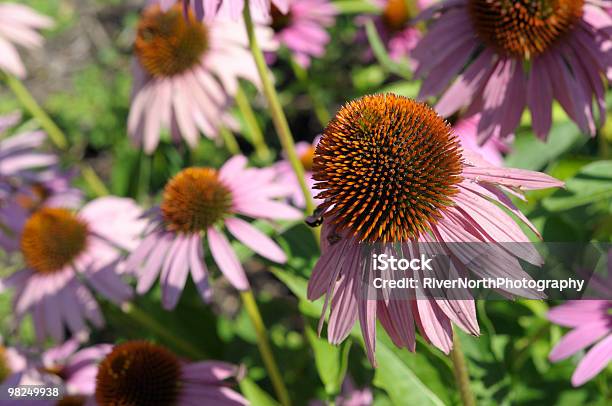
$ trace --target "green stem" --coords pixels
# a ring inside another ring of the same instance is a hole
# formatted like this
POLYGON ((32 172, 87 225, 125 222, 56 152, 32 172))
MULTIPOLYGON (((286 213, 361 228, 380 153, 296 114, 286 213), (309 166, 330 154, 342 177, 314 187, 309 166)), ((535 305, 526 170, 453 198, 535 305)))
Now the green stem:
POLYGON ((305 199, 307 212, 313 214, 315 207, 310 189, 306 183, 305 179, 304 168, 297 154, 294 140, 285 115, 279 100, 278 95, 271 80, 262 50, 259 46, 255 33, 254 26, 250 10, 249 0, 246 0, 243 13, 250 46, 262 84, 264 94, 268 101, 274 126, 284 151, 296 176, 305 199))
MULTIPOLYGON (((39 124, 46 133, 57 148, 63 151, 68 150, 69 146, 67 138, 63 132, 38 103, 20 80, 8 74, 0 74, 0 77, 7 85, 21 104, 39 124)), ((84 162, 81 166, 81 172, 85 180, 89 185, 94 193, 98 196, 108 195, 109 191, 93 169, 84 162)))
POLYGON ((295 75, 297 78, 305 88, 308 94, 315 112, 316 117, 322 126, 325 127, 328 123, 330 119, 329 113, 327 109, 317 96, 313 87, 310 83, 308 76, 308 72, 301 66, 292 58, 291 61, 291 65, 295 75))
POLYGON ((96 196, 106 196, 110 194, 110 192, 106 186, 95 172, 92 167, 88 165, 83 163, 80 169, 82 175, 88 185, 96 196))
POLYGON ((189 356, 194 360, 204 359, 207 358, 206 354, 188 342, 172 334, 169 328, 163 325, 148 314, 140 309, 133 303, 126 302, 120 307, 124 314, 128 316, 141 325, 157 335, 167 342, 172 344, 176 348, 185 354, 189 356))
POLYGON ((22 84, 20 80, 8 74, 4 74, 4 80, 7 85, 12 91, 24 108, 37 120, 39 124, 46 132, 51 140, 57 148, 64 150, 68 148, 68 142, 63 132, 53 121, 35 100, 26 87, 22 84))
POLYGON ((241 153, 238 143, 232 131, 223 126, 219 128, 219 132, 223 139, 225 145, 228 151, 233 155, 237 155, 241 153))
POLYGON ((262 319, 260 312, 251 290, 241 292, 242 300, 249 317, 255 329, 257 337, 257 344, 265 366, 271 380, 278 399, 283 406, 289 406, 291 403, 287 389, 285 385, 271 349, 267 334, 267 331, 262 319))
POLYGON ((265 141, 264 135, 260 127, 255 114, 248 99, 241 86, 239 86, 235 97, 236 103, 245 122, 250 137, 249 141, 255 149, 256 156, 261 160, 265 162, 271 160, 272 154, 265 141))
POLYGON ((470 387, 470 380, 465 357, 462 351, 458 335, 453 330, 453 348, 450 355, 453 365, 453 371, 459 392, 464 406, 476 406, 475 399, 470 387))

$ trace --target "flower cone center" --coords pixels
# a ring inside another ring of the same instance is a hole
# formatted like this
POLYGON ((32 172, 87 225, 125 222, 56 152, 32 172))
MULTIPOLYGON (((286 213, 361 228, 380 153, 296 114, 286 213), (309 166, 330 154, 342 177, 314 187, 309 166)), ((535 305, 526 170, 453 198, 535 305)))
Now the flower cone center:
POLYGON ((6 349, 4 346, 0 345, 0 384, 10 376, 12 372, 10 367, 9 365, 8 358, 6 353, 6 349))
POLYGON ((309 172, 312 171, 314 154, 315 152, 315 147, 313 146, 309 146, 308 149, 302 152, 299 157, 302 164, 305 170, 305 171, 309 172))
POLYGON ((86 404, 86 397, 81 395, 69 395, 65 396, 56 403, 56 406, 82 406, 86 404))
POLYGON ((382 20, 387 28, 392 31, 401 31, 412 17, 412 13, 407 2, 413 0, 388 0, 382 14, 382 20))
POLYGON ((50 192, 43 184, 35 183, 29 187, 29 190, 17 194, 16 199, 17 204, 21 207, 29 211, 34 211, 42 206, 47 199, 50 197, 50 192))
POLYGON ((471 18, 477 34, 485 44, 493 48, 500 54, 521 59, 529 59, 546 51, 572 29, 583 13, 584 0, 470 0, 468 5, 471 18))
POLYGON ((270 13, 272 20, 270 27, 275 31, 273 32, 280 32, 286 28, 290 25, 292 20, 291 15, 291 10, 287 14, 283 14, 276 6, 272 4, 271 6, 270 13))
POLYGON ((162 347, 145 341, 132 341, 116 346, 110 354, 100 363, 96 380, 96 391, 95 396, 98 406, 165 406, 174 405, 179 393, 179 382, 181 371, 180 362, 174 354, 162 347))
POLYGON ((59 271, 74 261, 85 249, 87 244, 88 228, 87 224, 70 211, 62 208, 42 208, 30 216, 23 229, 21 240, 21 250, 25 261, 28 267, 37 272, 47 274, 59 271))
POLYGON ((172 230, 182 232, 191 233, 205 230, 231 212, 232 198, 230 190, 221 181, 216 170, 209 168, 188 168, 182 171, 169 181, 165 188, 161 208, 167 227, 172 230))
POLYGON ((155 77, 170 77, 184 72, 199 64, 202 56, 208 48, 208 32, 205 26, 197 20, 190 10, 186 20, 181 6, 176 5, 164 13, 158 5, 153 5, 144 11, 138 25, 135 46, 135 52, 141 64, 148 73, 155 77))
POLYGON ((323 190, 316 198, 325 199, 322 207, 328 210, 325 216, 332 216, 339 231, 346 230, 361 242, 396 242, 409 240, 428 230, 430 224, 437 221, 445 207, 452 205, 451 197, 458 191, 456 186, 461 180, 462 163, 458 140, 453 135, 451 127, 428 106, 390 93, 360 98, 345 105, 327 126, 316 149, 313 168, 313 177, 317 182, 315 188, 323 190))

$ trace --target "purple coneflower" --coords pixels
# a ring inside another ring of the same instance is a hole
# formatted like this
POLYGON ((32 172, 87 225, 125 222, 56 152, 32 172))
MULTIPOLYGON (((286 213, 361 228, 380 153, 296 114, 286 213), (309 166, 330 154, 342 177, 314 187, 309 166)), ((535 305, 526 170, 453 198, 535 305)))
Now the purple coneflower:
MULTIPOLYGON (((334 401, 334 404, 338 406, 371 406, 373 403, 373 394, 371 389, 367 387, 362 388, 358 388, 351 377, 347 376, 344 380, 341 387, 341 391, 334 401)), ((324 406, 327 404, 316 399, 316 401, 311 401, 308 406, 324 406)))
POLYGON ((478 124, 480 120, 480 113, 476 115, 459 119, 453 126, 455 132, 462 147, 479 154, 487 161, 496 166, 503 166, 503 153, 509 150, 508 146, 502 141, 497 138, 489 139, 483 145, 479 145, 478 140, 478 124))
POLYGON ((149 290, 159 275, 162 291, 162 304, 168 310, 176 306, 190 271, 192 277, 204 300, 209 300, 210 291, 207 279, 208 272, 204 259, 203 241, 206 241, 215 262, 227 279, 239 290, 249 289, 247 277, 232 247, 222 231, 223 226, 241 242, 258 254, 277 263, 284 263, 286 259, 285 253, 272 239, 239 216, 268 220, 299 219, 303 216, 298 210, 274 199, 287 196, 291 191, 274 180, 276 173, 273 169, 246 168, 247 160, 242 156, 236 156, 226 162, 220 170, 201 167, 193 167, 182 170, 166 184, 161 205, 150 211, 150 222, 147 234, 138 248, 133 251, 126 264, 126 269, 133 271, 138 279, 137 292, 141 294, 149 290))
MULTIPOLYGON (((48 168, 58 162, 58 158, 54 154, 41 152, 41 150, 46 140, 46 136, 44 132, 40 131, 28 131, 11 136, 0 140, 0 183, 4 183, 11 177, 23 175, 25 173, 30 173, 34 170, 48 168)), ((19 122, 21 118, 21 113, 13 113, 4 116, 0 116, 0 134, 4 133, 19 122)))
MULTIPOLYGON (((587 348, 592 345, 592 347, 580 361, 572 377, 572 385, 580 386, 603 370, 612 360, 612 300, 582 300, 569 301, 548 311, 548 319, 559 325, 574 329, 564 336, 553 349, 549 355, 549 359, 554 362, 560 361, 587 348)), ((612 293, 612 249, 608 253, 608 272, 606 277, 595 274, 590 277, 589 286, 604 297, 610 297, 612 293)))
POLYGON ((422 300, 396 298, 392 291, 384 289, 381 299, 366 297, 374 244, 381 244, 387 249, 401 249, 406 256, 433 243, 442 246, 451 261, 451 269, 463 276, 468 270, 480 277, 529 277, 521 268, 518 258, 541 265, 541 259, 519 226, 506 211, 511 211, 537 233, 534 227, 509 200, 504 190, 522 197, 521 191, 561 186, 562 182, 541 173, 517 169, 502 169, 489 164, 477 155, 461 149, 451 127, 428 106, 393 94, 365 96, 345 105, 325 129, 315 151, 313 175, 321 192, 317 197, 325 201, 318 208, 323 214, 322 253, 308 284, 308 299, 315 300, 325 295, 322 323, 329 304, 328 340, 337 344, 347 337, 358 317, 370 361, 374 364, 375 332, 377 317, 397 346, 415 350, 415 323, 429 343, 448 353, 452 346, 451 321, 469 333, 477 335, 479 331, 473 300, 451 300, 420 296, 422 300), (499 257, 482 267, 473 267, 468 263, 473 257, 468 244, 450 244, 451 242, 482 243, 499 257), (503 242, 521 243, 500 247, 503 242))
POLYGON ((19 348, 5 346, 2 341, 2 337, 0 337, 0 388, 15 386, 20 382, 21 372, 27 368, 27 359, 19 348))
POLYGON ((14 288, 13 312, 19 322, 28 312, 32 315, 37 338, 42 341, 47 335, 60 342, 64 339, 65 327, 74 335, 86 332, 86 319, 98 327, 103 324, 103 318, 97 303, 88 286, 116 304, 121 304, 132 296, 132 289, 123 282, 117 272, 122 253, 133 249, 138 242, 137 238, 144 226, 141 211, 132 200, 115 197, 103 197, 90 202, 77 212, 61 207, 43 207, 31 215, 15 237, 19 240, 21 253, 25 263, 25 267, 0 281, 0 292, 8 288, 14 288))
POLYGON ((131 405, 164 406, 168 405, 185 406, 197 405, 208 406, 229 406, 248 405, 248 401, 227 385, 230 378, 239 379, 241 374, 239 367, 221 361, 204 361, 191 363, 182 361, 174 354, 165 348, 145 341, 130 341, 116 346, 100 364, 96 381, 95 398, 98 406, 131 405))
POLYGON ((606 118, 605 90, 605 76, 612 77, 612 58, 608 48, 610 40, 612 21, 599 0, 543 0, 539 1, 479 0, 446 0, 424 12, 423 18, 433 17, 434 21, 429 31, 412 52, 413 59, 417 62, 416 76, 424 78, 420 98, 443 94, 435 109, 446 117, 461 109, 467 108, 468 114, 483 112, 478 128, 480 142, 495 135, 503 138, 512 134, 520 122, 523 111, 527 105, 531 111, 533 128, 538 137, 545 139, 550 131, 553 99, 558 101, 572 120, 586 133, 594 135, 596 131, 596 117, 593 99, 598 103, 600 125, 606 118))
POLYGON ((592 347, 580 361, 572 376, 571 382, 575 386, 579 386, 591 379, 606 367, 612 359, 612 300, 575 300, 558 306, 549 311, 548 318, 554 323, 574 329, 560 340, 550 353, 549 357, 551 361, 556 362, 564 359, 583 350, 592 345, 592 347))
MULTIPOLYGON (((43 406, 72 405, 95 405, 94 398, 95 387, 98 364, 111 350, 113 346, 106 344, 100 344, 80 349, 80 341, 74 338, 58 346, 47 350, 40 356, 40 360, 33 361, 24 359, 21 369, 13 372, 7 380, 12 385, 39 385, 49 387, 63 387, 64 392, 60 402, 54 399, 38 400, 34 404, 43 406)), ((14 400, 13 404, 18 405, 22 404, 24 400, 14 400)))
MULTIPOLYGON (((243 25, 233 21, 218 19, 205 23, 197 21, 191 12, 185 20, 180 6, 176 5, 163 12, 158 3, 154 2, 143 11, 138 27, 135 45, 134 81, 132 101, 128 122, 128 133, 149 154, 157 147, 162 129, 169 129, 174 141, 179 142, 182 138, 192 147, 198 143, 200 132, 209 137, 216 137, 220 127, 236 128, 237 124, 228 111, 232 96, 237 92, 239 77, 258 84, 259 79, 253 59, 249 52, 246 31, 243 25)), ((265 50, 274 50, 271 30, 259 25, 256 29, 265 50)))
POLYGON ((83 198, 82 193, 79 189, 72 187, 71 182, 75 172, 64 172, 55 167, 42 171, 23 173, 19 177, 10 179, 4 184, 7 195, 0 205, 0 224, 4 225, 0 233, 0 247, 10 252, 20 250, 20 241, 13 236, 18 234, 31 214, 43 207, 55 207, 75 209, 81 206, 83 198))
POLYGON ((298 64, 305 68, 310 66, 311 58, 318 58, 324 55, 326 45, 331 41, 326 29, 334 24, 335 17, 338 12, 335 6, 327 0, 290 0, 288 12, 283 12, 273 5, 270 14, 270 24, 275 33, 275 37, 279 43, 284 45, 290 50, 298 64))
POLYGON ((33 49, 42 46, 43 40, 42 36, 36 31, 40 29, 50 28, 53 24, 51 19, 36 12, 32 9, 24 5, 12 3, 0 3, 0 69, 21 78, 25 77, 26 70, 15 46, 16 45, 22 46, 29 49, 33 49))
MULTIPOLYGON (((419 12, 432 4, 437 0, 373 0, 374 4, 379 7, 381 11, 381 15, 374 18, 374 23, 381 39, 386 46, 388 53, 392 60, 399 61, 400 59, 409 57, 412 50, 416 45, 421 37, 421 32, 410 23, 419 12)), ((361 24, 367 19, 360 17, 358 22, 361 24)))
MULTIPOLYGON (((229 17, 233 20, 237 20, 241 19, 244 6, 245 0, 181 0, 185 9, 191 8, 195 13, 198 19, 202 19, 209 21, 217 16, 229 17)), ((287 13, 289 9, 289 4, 291 0, 250 0, 249 2, 251 13, 258 18, 265 18, 269 16, 271 7, 275 7, 283 13, 287 13)), ((172 6, 175 2, 174 0, 160 0, 163 7, 168 8, 172 6)))
MULTIPOLYGON (((290 162, 286 159, 282 159, 273 166, 277 172, 278 182, 286 186, 290 191, 288 197, 291 203, 297 207, 301 208, 305 208, 305 202, 303 193, 295 174, 291 167, 290 162)), ((312 189, 314 183, 314 179, 312 179, 312 167, 315 148, 319 137, 317 137, 312 144, 307 142, 301 141, 296 144, 296 151, 305 171, 305 180, 311 191, 312 196, 316 195, 312 189)), ((321 203, 322 201, 315 199, 315 204, 321 203)))

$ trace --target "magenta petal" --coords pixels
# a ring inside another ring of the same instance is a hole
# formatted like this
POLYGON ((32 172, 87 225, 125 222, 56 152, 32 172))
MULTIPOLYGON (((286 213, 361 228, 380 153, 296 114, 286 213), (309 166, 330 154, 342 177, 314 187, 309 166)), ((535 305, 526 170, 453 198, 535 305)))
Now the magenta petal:
POLYGON ((612 333, 593 347, 579 363, 572 377, 572 383, 575 387, 581 385, 592 378, 605 368, 612 359, 612 333))
POLYGON ((278 263, 285 263, 287 258, 285 254, 279 246, 275 242, 262 232, 257 229, 247 222, 234 216, 233 218, 228 218, 225 223, 229 231, 240 241, 255 252, 262 256, 278 263))
POLYGON ((208 242, 213 258, 223 273, 236 289, 241 290, 248 290, 250 287, 247 277, 235 253, 225 236, 219 232, 213 227, 209 227, 207 231, 208 242))
POLYGON ((549 358, 553 363, 564 359, 594 343, 602 337, 610 332, 607 321, 603 321, 588 323, 581 325, 565 335, 557 344, 549 354, 549 358))

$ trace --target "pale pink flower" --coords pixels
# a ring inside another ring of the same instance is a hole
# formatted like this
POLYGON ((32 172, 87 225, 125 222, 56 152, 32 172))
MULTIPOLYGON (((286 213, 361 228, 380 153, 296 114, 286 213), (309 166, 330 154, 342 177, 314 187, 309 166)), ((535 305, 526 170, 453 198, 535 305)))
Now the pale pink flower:
MULTIPOLYGON (((338 406, 371 406, 373 403, 373 394, 371 389, 367 387, 362 388, 358 388, 353 380, 350 376, 347 376, 342 383, 341 392, 335 399, 334 404, 338 406)), ((327 404, 318 400, 309 402, 309 406, 324 406, 327 404)))
POLYGON ((612 360, 612 313, 612 300, 575 300, 558 306, 549 311, 548 318, 555 323, 573 329, 558 342, 549 355, 549 359, 555 363, 582 351, 591 346, 584 357, 580 360, 571 380, 574 386, 579 386, 591 379, 605 368, 612 360))
MULTIPOLYGON (((64 391, 62 401, 67 403, 72 401, 89 406, 95 406, 94 398, 96 378, 98 367, 98 363, 111 351, 112 346, 105 343, 79 349, 81 345, 79 339, 73 338, 58 346, 45 351, 38 360, 25 360, 23 367, 18 371, 14 372, 7 380, 12 385, 40 385, 50 387, 61 387, 64 391)), ((45 406, 53 406, 57 404, 57 400, 49 399, 47 400, 37 400, 35 404, 45 406)), ((23 400, 16 400, 12 402, 17 406, 23 404, 23 400)))
POLYGON ((21 349, 9 346, 5 346, 0 335, 0 390, 5 387, 16 386, 19 382, 22 375, 21 372, 26 369, 28 362, 27 358, 21 349))
POLYGON ((498 167, 503 166, 503 153, 507 152, 509 149, 505 143, 497 138, 493 138, 486 141, 483 145, 479 145, 478 140, 478 124, 480 120, 480 113, 476 115, 459 119, 453 126, 462 147, 472 151, 481 155, 483 159, 498 167))
POLYGON ((188 362, 180 359, 164 347, 144 341, 129 341, 115 346, 101 363, 98 371, 95 398, 99 406, 134 404, 138 405, 215 406, 241 406, 249 404, 240 394, 230 388, 230 379, 241 379, 242 369, 226 362, 212 361, 188 362))
MULTIPOLYGON (((48 168, 58 162, 58 158, 54 154, 42 152, 41 150, 46 140, 46 134, 41 131, 28 131, 11 136, 0 140, 0 183, 6 182, 8 178, 22 175, 36 170, 48 168)), ((21 118, 21 114, 17 112, 4 116, 0 116, 0 134, 4 133, 12 127, 19 123, 21 118)))
POLYGON ((81 191, 70 184, 74 175, 74 171, 66 172, 60 170, 56 167, 52 167, 43 171, 31 172, 24 172, 18 177, 11 178, 4 184, 6 193, 5 199, 0 204, 0 222, 3 226, 0 232, 0 247, 9 252, 19 250, 20 241, 13 237, 18 234, 31 214, 42 207, 59 207, 76 209, 82 205, 83 195, 81 191))
MULTIPOLYGON (((549 355, 549 359, 553 362, 558 362, 591 347, 580 361, 572 377, 572 385, 580 386, 602 371, 612 360, 612 300, 582 300, 569 301, 550 310, 548 314, 548 319, 562 326, 572 328, 555 346, 549 355)), ((608 271, 605 277, 594 274, 589 281, 589 287, 591 287, 604 297, 612 296, 612 249, 608 253, 608 271)))
POLYGON ((505 2, 481 0, 445 0, 423 12, 421 19, 432 19, 432 26, 411 54, 416 63, 416 76, 424 79, 420 93, 421 98, 443 94, 435 108, 446 118, 459 110, 467 109, 467 116, 480 112, 482 116, 478 128, 480 143, 491 137, 507 137, 513 134, 520 122, 524 109, 529 106, 535 135, 543 139, 547 138, 551 127, 553 98, 558 101, 572 120, 586 133, 596 135, 597 116, 593 101, 598 106, 599 126, 606 118, 605 90, 606 86, 605 76, 612 77, 612 57, 609 51, 612 29, 612 19, 603 8, 604 2, 596 0, 570 0, 527 2, 505 2))
MULTIPOLYGON (((301 208, 305 208, 305 204, 304 195, 294 172, 289 161, 285 158, 275 164, 274 168, 277 172, 277 178, 279 183, 281 183, 290 190, 288 197, 290 202, 297 207, 301 208)), ((305 180, 310 190, 313 197, 316 193, 312 188, 314 184, 314 180, 312 177, 312 170, 314 151, 319 138, 318 136, 312 144, 308 142, 302 141, 296 143, 296 151, 305 171, 305 180)), ((315 204, 323 203, 319 199, 314 199, 315 204)))
POLYGON ((33 49, 41 47, 43 43, 43 37, 36 31, 41 29, 50 28, 53 24, 51 19, 38 13, 29 7, 21 4, 11 3, 0 3, 0 69, 5 71, 20 78, 26 77, 26 69, 18 53, 16 46, 21 46, 28 49, 33 49))
MULTIPOLYGON (((133 140, 148 153, 152 153, 158 145, 162 131, 168 130, 174 142, 184 139, 190 147, 196 146, 199 140, 199 132, 210 138, 217 137, 220 127, 237 128, 237 123, 230 114, 229 107, 238 88, 240 78, 248 80, 259 86, 259 78, 254 61, 248 49, 248 38, 243 24, 226 19, 218 18, 208 22, 198 22, 192 14, 185 19, 178 5, 173 6, 164 12, 155 1, 144 10, 139 23, 135 47, 136 58, 133 65, 134 81, 131 106, 128 121, 128 131, 133 140)), ((264 50, 276 49, 272 40, 273 30, 257 25, 256 31, 264 50)))
MULTIPOLYGON (((385 46, 390 57, 393 61, 398 61, 404 58, 409 58, 412 51, 422 36, 421 32, 413 24, 413 20, 419 12, 436 2, 436 0, 371 0, 380 10, 380 15, 374 17, 373 21, 379 36, 385 46)), ((359 25, 363 25, 371 17, 365 16, 359 16, 357 22, 359 25)), ((364 31, 359 34, 360 41, 366 41, 366 35, 364 31)), ((368 58, 373 57, 370 51, 368 58)))
MULTIPOLYGON (((451 127, 428 106, 399 96, 385 94, 364 97, 349 103, 340 110, 324 131, 315 151, 313 175, 321 192, 317 197, 325 201, 319 208, 323 217, 321 256, 312 273, 308 287, 308 298, 313 300, 326 296, 320 328, 329 307, 330 311, 327 334, 330 342, 336 344, 346 339, 358 318, 370 362, 375 363, 375 331, 377 318, 397 346, 415 350, 415 324, 430 343, 448 354, 452 346, 452 322, 473 335, 480 334, 473 300, 467 295, 462 301, 430 296, 426 292, 411 290, 408 297, 398 297, 392 289, 382 287, 382 294, 372 298, 365 293, 371 285, 372 253, 389 253, 398 258, 443 252, 450 260, 449 274, 464 275, 471 271, 477 277, 532 278, 521 268, 520 259, 539 266, 543 261, 528 238, 508 212, 512 213, 538 235, 537 230, 506 196, 505 191, 521 197, 522 191, 562 186, 562 182, 542 173, 518 169, 496 167, 470 151, 461 149, 451 127), (471 250, 479 243, 486 247, 486 255, 471 250)), ((522 289, 505 292, 530 297, 538 297, 533 292, 522 289)))
POLYGON ((78 212, 58 207, 43 207, 32 214, 14 237, 20 241, 20 249, 25 263, 22 269, 0 280, 0 293, 8 288, 13 289, 13 313, 18 323, 27 314, 31 314, 37 337, 41 341, 49 336, 58 341, 63 341, 66 328, 74 335, 87 331, 86 320, 98 327, 103 326, 103 318, 96 300, 90 291, 90 287, 115 304, 121 304, 132 297, 132 289, 120 279, 117 268, 125 251, 132 250, 137 245, 139 236, 145 224, 140 218, 142 212, 132 200, 118 197, 102 197, 88 203, 78 212))
POLYGON ((277 263, 285 263, 286 256, 282 249, 269 237, 239 216, 265 220, 298 219, 302 217, 300 211, 275 199, 285 197, 291 192, 283 185, 275 181, 276 172, 271 168, 259 169, 246 167, 247 161, 244 156, 235 156, 224 164, 220 170, 195 167, 184 169, 166 184, 162 204, 149 212, 150 222, 146 235, 138 248, 133 251, 126 263, 126 269, 133 271, 138 278, 137 293, 142 294, 149 290, 156 280, 160 278, 163 306, 168 310, 176 306, 186 282, 189 272, 204 300, 208 300, 211 294, 208 282, 208 272, 204 259, 204 242, 206 242, 214 260, 221 271, 237 290, 249 290, 249 282, 239 260, 224 233, 224 227, 239 241, 259 255, 277 263))
MULTIPOLYGON (((245 0, 181 0, 185 9, 191 8, 199 19, 203 19, 208 22, 218 16, 228 17, 234 20, 241 20, 244 7, 245 0)), ((286 13, 289 9, 290 0, 249 0, 250 10, 254 17, 259 18, 265 18, 269 16, 271 7, 275 7, 283 13, 286 13)), ((169 8, 176 2, 173 0, 160 0, 162 7, 169 8)))
MULTIPOLYGON (((287 47, 294 57, 297 63, 306 68, 310 66, 311 58, 321 58, 325 53, 325 48, 331 38, 325 29, 334 25, 338 9, 328 0, 290 0, 288 12, 283 12, 273 6, 270 16, 270 25, 275 32, 275 37, 279 43, 287 47)), ((267 62, 272 62, 270 55, 274 58, 275 54, 269 53, 267 62)))

